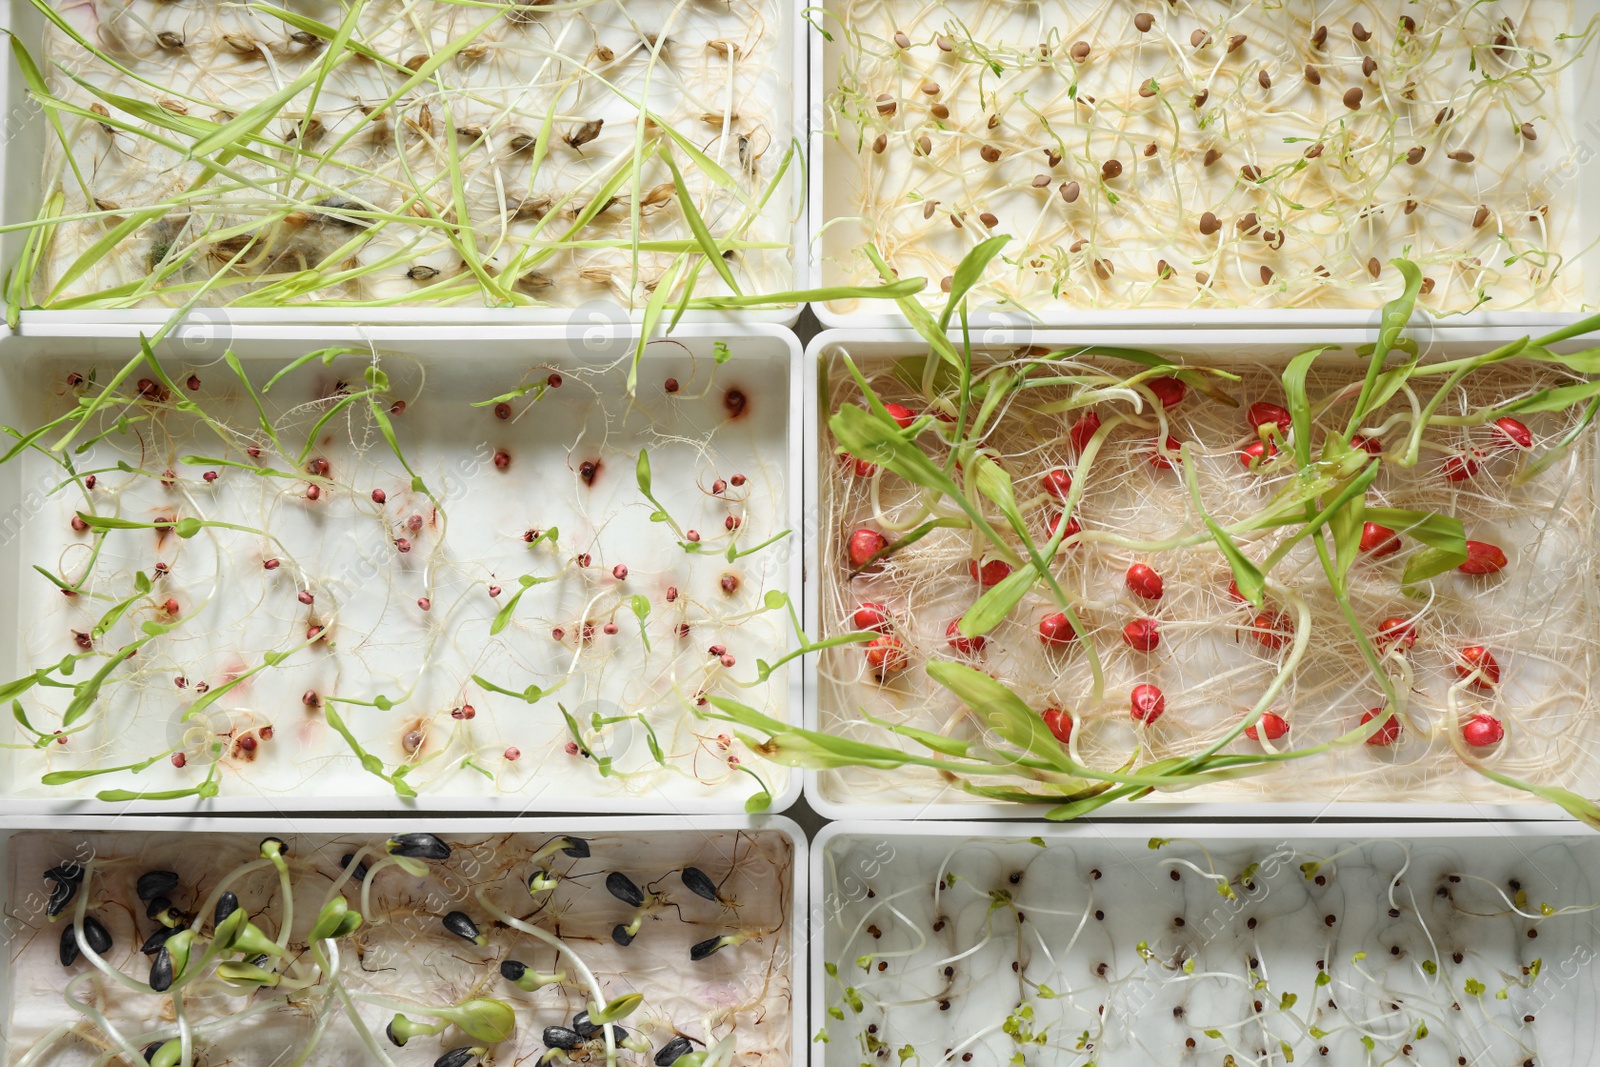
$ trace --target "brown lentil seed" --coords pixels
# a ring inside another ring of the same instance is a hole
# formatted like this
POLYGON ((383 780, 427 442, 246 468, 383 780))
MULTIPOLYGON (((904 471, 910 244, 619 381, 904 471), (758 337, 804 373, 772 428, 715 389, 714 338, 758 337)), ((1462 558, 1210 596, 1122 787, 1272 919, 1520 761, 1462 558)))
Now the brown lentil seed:
POLYGON ((997 216, 990 212, 985 212, 980 215, 980 220, 984 226, 991 229, 999 225, 999 220, 997 216))
POLYGON ((1248 39, 1247 35, 1243 34, 1238 34, 1231 36, 1228 43, 1227 52, 1230 54, 1239 49, 1248 39))
POLYGON ((1352 35, 1356 40, 1365 42, 1371 38, 1371 32, 1364 27, 1362 23, 1358 21, 1352 25, 1352 35))
POLYGON ((1257 81, 1263 89, 1270 89, 1272 83, 1271 78, 1266 68, 1261 68, 1258 72, 1257 81))
POLYGON ((1343 101, 1345 106, 1351 110, 1359 110, 1361 106, 1364 95, 1363 90, 1358 87, 1353 87, 1344 94, 1343 101))
POLYGON ((1221 229, 1221 224, 1217 217, 1213 212, 1207 211, 1201 217, 1199 224, 1200 234, 1208 236, 1214 234, 1221 229))
POLYGON ((1079 198, 1080 192, 1079 182, 1074 181, 1061 184, 1059 192, 1062 198, 1066 203, 1073 203, 1079 198))
POLYGON ((1206 30, 1197 28, 1193 30, 1190 36, 1190 40, 1192 47, 1198 49, 1203 47, 1210 42, 1210 34, 1206 30))
POLYGON ((1480 228, 1488 221, 1490 214, 1489 209, 1484 205, 1480 205, 1474 215, 1472 224, 1474 228, 1480 228))
POLYGON ((1406 162, 1410 165, 1414 166, 1422 162, 1426 154, 1426 149, 1421 146, 1415 146, 1408 151, 1406 157, 1406 162))
POLYGON ((1448 158, 1457 162, 1465 164, 1469 164, 1475 161, 1475 155, 1468 151, 1462 150, 1459 150, 1449 153, 1448 158))
POLYGON ((1306 63, 1304 70, 1305 80, 1312 85, 1320 85, 1322 81, 1320 73, 1312 64, 1306 63))
POLYGON ((1376 60, 1370 56, 1363 57, 1362 66, 1363 75, 1370 79, 1376 70, 1377 66, 1376 60))
POLYGON ((987 162, 992 164, 998 162, 1001 157, 1001 153, 999 149, 991 145, 985 145, 980 150, 980 156, 987 162))
POLYGON ((1091 47, 1087 42, 1079 40, 1072 45, 1068 53, 1076 63, 1082 63, 1088 58, 1091 53, 1091 47))
POLYGON ((1118 177, 1122 174, 1123 167, 1119 160, 1115 159, 1111 159, 1106 161, 1102 166, 1101 171, 1103 180, 1112 180, 1118 177))
POLYGON ((1153 28, 1154 18, 1150 13, 1144 12, 1139 12, 1134 17, 1134 24, 1137 30, 1142 33, 1147 33, 1153 28))

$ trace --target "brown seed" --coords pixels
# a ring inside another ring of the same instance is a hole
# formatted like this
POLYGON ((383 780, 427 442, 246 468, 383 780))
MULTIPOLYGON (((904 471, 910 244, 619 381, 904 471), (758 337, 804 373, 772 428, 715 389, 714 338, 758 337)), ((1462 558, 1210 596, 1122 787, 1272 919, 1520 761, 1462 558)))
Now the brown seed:
POLYGON ((1196 49, 1204 47, 1210 40, 1210 35, 1208 31, 1198 28, 1193 30, 1190 37, 1191 45, 1196 49))
POLYGON ((1463 150, 1458 150, 1453 152, 1449 153, 1448 158, 1457 162, 1468 164, 1475 161, 1475 156, 1472 152, 1463 150))
POLYGON ((1143 153, 1146 158, 1152 157, 1156 155, 1159 149, 1156 142, 1150 142, 1144 148, 1143 153))
POLYGON ((936 45, 942 51, 948 53, 953 52, 954 48, 953 42, 947 36, 941 35, 936 38, 936 45))
POLYGON ((1414 101, 1416 98, 1416 86, 1414 82, 1407 82, 1400 92, 1400 96, 1407 101, 1414 101))
POLYGON ((1326 278, 1331 277, 1331 271, 1324 265, 1320 264, 1313 269, 1313 273, 1321 277, 1326 278))
POLYGON ((1074 254, 1082 250, 1086 243, 1086 240, 1080 238, 1073 243, 1069 248, 1069 253, 1074 254))
POLYGON ((959 229, 963 228, 963 224, 961 220, 964 217, 964 213, 953 213, 950 217, 952 223, 955 228, 959 229))
POLYGON ((924 82, 920 88, 921 92, 927 95, 932 96, 937 95, 940 91, 939 83, 930 81, 924 82))
POLYGON ((1345 106, 1351 110, 1359 110, 1361 106, 1364 95, 1363 90, 1358 87, 1350 88, 1344 95, 1343 100, 1345 106))
POLYGON ((1419 164, 1424 158, 1426 154, 1425 148, 1421 146, 1415 146, 1408 150, 1406 157, 1407 163, 1413 166, 1419 164))
POLYGON ((1363 75, 1370 79, 1377 68, 1376 60, 1370 56, 1363 57, 1362 65, 1363 75))
POLYGON ((911 46, 910 38, 903 32, 897 31, 894 35, 893 40, 897 47, 901 49, 909 49, 911 46))
POLYGON ((1313 33, 1311 37, 1311 43, 1314 48, 1318 50, 1322 50, 1326 42, 1328 35, 1328 30, 1326 25, 1319 25, 1313 33))
POLYGON ((1156 272, 1158 280, 1166 280, 1172 277, 1174 272, 1165 259, 1159 259, 1156 268, 1156 272))
POLYGON ((936 211, 939 201, 935 200, 929 200, 925 202, 923 214, 925 219, 931 219, 936 211))
POLYGON ((1121 175, 1123 168, 1119 160, 1112 159, 1105 162, 1102 166, 1102 178, 1107 181, 1115 179, 1121 175))
POLYGON ((1046 188, 1050 183, 1050 177, 1046 174, 1041 173, 1035 175, 1032 181, 1032 188, 1046 188))
POLYGON ((1454 117, 1454 109, 1449 107, 1444 107, 1439 110, 1434 119, 1434 125, 1438 126, 1454 117))
POLYGON ((1210 274, 1204 271, 1200 271, 1195 274, 1195 279, 1198 285, 1202 288, 1208 287, 1211 279, 1210 274))
POLYGON ((1260 273, 1262 284, 1266 285, 1271 283, 1274 277, 1274 273, 1270 267, 1263 265, 1260 269, 1260 273))
POLYGON ((1071 181, 1062 184, 1059 189, 1060 194, 1063 200, 1067 203, 1074 203, 1078 198, 1080 194, 1079 182, 1071 181))
POLYGON ((887 147, 888 139, 886 134, 880 134, 875 140, 873 144, 873 152, 876 154, 882 154, 887 147))
POLYGON ((1151 98, 1157 95, 1159 88, 1154 78, 1152 78, 1141 85, 1138 91, 1138 95, 1142 98, 1151 98))
POLYGON ((1307 149, 1303 156, 1307 159, 1314 159, 1319 157, 1323 154, 1324 146, 1322 142, 1317 142, 1307 149))
POLYGON ((1358 21, 1352 25, 1352 34, 1356 40, 1365 42, 1371 38, 1371 32, 1364 27, 1362 23, 1358 21))
POLYGON ((1139 12, 1134 17, 1134 23, 1137 30, 1142 33, 1148 32, 1152 29, 1154 20, 1151 14, 1144 12, 1139 12))
POLYGON ((1221 228, 1221 223, 1217 217, 1213 212, 1207 211, 1201 217, 1199 224, 1199 229, 1202 235, 1208 236, 1217 233, 1221 228))
POLYGON ((1258 82, 1264 90, 1271 88, 1271 78, 1266 68, 1261 68, 1258 72, 1258 82))
POLYGON ((575 150, 596 139, 600 135, 604 122, 602 118, 587 121, 570 131, 563 139, 565 143, 575 150))
POLYGON ((1403 213, 1408 216, 1417 210, 1418 205, 1417 201, 1408 198, 1405 202, 1403 208, 1403 213))
POLYGON ((1094 264, 1094 268, 1097 275, 1101 280, 1108 280, 1114 272, 1114 267, 1109 259, 1097 259, 1094 264))
POLYGON ((1203 160, 1203 165, 1209 167, 1214 164, 1221 158, 1223 153, 1220 149, 1214 147, 1207 150, 1203 160))
POLYGON ((919 136, 916 143, 919 150, 919 154, 923 156, 927 156, 931 155, 932 144, 928 135, 924 134, 919 136))
POLYGON ((1089 56, 1091 52, 1091 47, 1087 42, 1079 40, 1072 45, 1068 53, 1076 63, 1083 63, 1089 56))
POLYGON ((1048 166, 1053 168, 1059 165, 1063 157, 1060 153, 1053 149, 1046 149, 1045 154, 1048 166))
POLYGON ((1421 284, 1419 292, 1423 295, 1430 294, 1434 289, 1436 284, 1434 279, 1430 277, 1424 277, 1421 284))
POLYGON ((413 56, 406 60, 405 64, 406 68, 414 72, 420 69, 427 61, 428 56, 419 54, 413 56))
POLYGON ((1246 164, 1240 170, 1241 176, 1246 180, 1252 182, 1260 182, 1262 179, 1262 171, 1257 165, 1251 164, 1246 164))
POLYGON ((930 113, 937 119, 942 121, 948 119, 950 115, 949 107, 942 103, 934 103, 930 108, 930 113))
POLYGON ((1204 89, 1193 96, 1193 106, 1197 109, 1203 107, 1209 98, 1209 89, 1204 89))
POLYGON ((984 226, 991 229, 998 226, 999 220, 997 216, 990 212, 983 212, 979 217, 984 226))
POLYGON ((1238 230, 1243 233, 1250 234, 1256 232, 1259 227, 1258 215, 1254 212, 1250 212, 1241 218, 1237 224, 1238 230))
POLYGON ((951 292, 953 284, 953 276, 948 275, 941 279, 941 291, 947 293, 951 292))
POLYGON ((991 115, 987 121, 987 128, 992 130, 998 127, 1001 121, 999 115, 991 115))
POLYGON ((1490 212, 1486 205, 1480 205, 1474 215, 1472 223, 1474 228, 1481 228, 1488 220, 1490 216, 1490 212))
POLYGON ((1368 260, 1367 267, 1368 273, 1375 279, 1379 277, 1381 273, 1381 263, 1375 256, 1368 260))
POLYGON ((991 145, 984 145, 980 150, 980 156, 987 162, 992 164, 998 162, 1001 157, 1001 150, 991 145))
POLYGON ((897 109, 897 103, 892 95, 887 93, 882 93, 876 98, 877 112, 883 116, 891 116, 895 114, 897 109))
POLYGON ((1304 70, 1305 80, 1312 85, 1320 85, 1322 81, 1320 73, 1312 64, 1306 63, 1304 70))
POLYGON ((1537 132, 1531 122, 1524 122, 1519 128, 1521 134, 1527 141, 1535 141, 1537 138, 1537 132))
POLYGON ((1243 34, 1237 34, 1229 38, 1227 52, 1231 54, 1243 45, 1248 39, 1247 35, 1243 34))
POLYGON ((1402 15, 1399 21, 1401 29, 1405 32, 1410 33, 1415 33, 1417 28, 1415 20, 1410 15, 1402 15))

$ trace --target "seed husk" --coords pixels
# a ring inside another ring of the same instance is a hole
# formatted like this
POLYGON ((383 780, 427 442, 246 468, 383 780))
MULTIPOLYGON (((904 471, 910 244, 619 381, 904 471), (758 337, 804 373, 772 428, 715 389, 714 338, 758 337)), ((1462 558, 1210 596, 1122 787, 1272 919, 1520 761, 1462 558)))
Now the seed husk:
POLYGON ((681 878, 685 886, 696 895, 713 902, 720 900, 715 884, 706 873, 696 867, 691 866, 684 868, 681 874, 681 878))
POLYGON ((167 948, 164 943, 155 954, 149 974, 148 983, 155 992, 164 992, 171 987, 174 979, 174 963, 167 948))
POLYGON ((937 95, 940 91, 940 87, 937 82, 927 81, 920 86, 920 90, 923 94, 931 96, 937 95))
POLYGON ((1414 146, 1407 152, 1406 159, 1407 163, 1414 166, 1422 162, 1426 154, 1426 149, 1421 146, 1414 146))
POLYGON ((1354 87, 1346 91, 1343 98, 1344 105, 1351 110, 1359 110, 1361 106, 1364 95, 1363 90, 1359 87, 1354 87))
POLYGON ((623 947, 629 946, 636 935, 629 931, 626 925, 618 923, 614 927, 611 935, 614 942, 623 947))
POLYGON ((567 134, 563 139, 570 147, 576 150, 593 141, 599 136, 604 123, 604 119, 594 119, 583 123, 567 134))
POLYGON ((1424 277, 1421 284, 1419 291, 1421 295, 1426 295, 1431 293, 1434 289, 1436 284, 1434 279, 1430 277, 1424 277))
POLYGON ((1375 279, 1379 277, 1381 273, 1382 266, 1379 260, 1375 257, 1370 257, 1367 266, 1368 273, 1375 279))
POLYGON ((481 1049, 469 1046, 463 1046, 446 1052, 434 1061, 433 1067, 466 1067, 473 1060, 479 1056, 481 1049))
POLYGON ((1454 118, 1454 109, 1447 106, 1440 109, 1436 114, 1433 125, 1438 126, 1454 118))
POLYGON ((174 871, 156 870, 143 873, 136 882, 136 894, 141 901, 149 902, 155 898, 168 895, 178 884, 180 878, 174 871))
POLYGON ((724 58, 739 59, 742 55, 742 50, 736 43, 723 39, 715 39, 707 42, 707 49, 724 58))
POLYGON ((1209 32, 1203 29, 1198 28, 1193 30, 1190 36, 1191 46, 1197 49, 1204 47, 1210 40, 1210 36, 1209 32))
POLYGON ((1080 194, 1080 187, 1078 182, 1074 181, 1070 181, 1062 184, 1059 189, 1060 194, 1063 200, 1067 203, 1074 203, 1078 198, 1080 194))
POLYGON ((613 871, 608 874, 605 884, 609 892, 620 901, 634 907, 641 907, 645 902, 644 894, 632 880, 625 874, 619 871, 613 871))
POLYGON ((1041 173, 1035 175, 1031 183, 1033 188, 1045 188, 1050 184, 1051 178, 1046 174, 1041 173))
MULTIPOLYGON (((549 196, 530 197, 520 198, 508 197, 505 203, 505 210, 514 220, 539 219, 546 215, 552 201, 549 196)), ((430 277, 439 273, 435 270, 430 277)))
POLYGON ((930 113, 936 118, 942 121, 948 119, 950 115, 948 106, 941 102, 936 102, 930 106, 930 113))
MULTIPOLYGON (((357 865, 352 874, 352 878, 358 882, 364 882, 369 871, 368 865, 364 861, 357 865)), ((353 853, 346 853, 340 859, 341 870, 349 869, 355 857, 353 853)))
POLYGON ((911 46, 911 39, 903 32, 896 32, 893 37, 894 42, 899 49, 909 49, 911 46))
POLYGON ((1203 107, 1209 98, 1209 89, 1204 89, 1194 95, 1193 100, 1193 105, 1196 110, 1203 107))
POLYGON ((1474 228, 1481 228, 1488 220, 1490 216, 1490 212, 1486 205, 1480 205, 1473 217, 1472 224, 1474 228))
POLYGON ((471 943, 482 945, 486 942, 474 921, 463 912, 457 910, 447 913, 441 920, 442 924, 447 931, 471 943))
POLYGON ((1164 281, 1173 277, 1175 273, 1173 269, 1165 259, 1159 259, 1156 265, 1156 275, 1158 280, 1164 281))
POLYGON ((1081 64, 1088 58, 1091 53, 1091 46, 1085 41, 1080 40, 1074 43, 1069 50, 1069 54, 1074 61, 1081 64))
POLYGON ((1263 285, 1270 284, 1274 277, 1274 271, 1268 266, 1264 265, 1260 267, 1260 276, 1263 285))
POLYGON ((1248 36, 1244 34, 1237 34, 1230 37, 1228 44, 1227 51, 1230 54, 1234 52, 1241 47, 1248 40, 1248 36))
POLYGON ((691 946, 690 953, 691 960, 697 962, 707 958, 726 945, 723 934, 706 939, 691 946))
POLYGON ((1371 33, 1361 22, 1357 21, 1352 26, 1352 34, 1355 39, 1363 42, 1368 41, 1371 37, 1371 33))
POLYGON ((1304 68, 1304 75, 1307 82, 1312 85, 1320 85, 1322 81, 1320 73, 1312 64, 1307 63, 1304 68))
POLYGON ((1464 150, 1458 150, 1449 153, 1448 158, 1457 162, 1465 164, 1471 163, 1475 161, 1475 156, 1472 152, 1464 150))
POLYGON ((307 47, 320 47, 324 42, 323 38, 308 31, 298 30, 289 34, 289 40, 295 44, 307 47))
POLYGON ((931 155, 932 146, 930 137, 924 134, 919 136, 916 142, 920 155, 925 157, 931 155))
POLYGON ((1120 161, 1116 159, 1110 159, 1103 164, 1101 171, 1103 180, 1112 180, 1118 177, 1122 174, 1123 167, 1120 161))
POLYGON ((1258 82, 1263 89, 1270 89, 1272 83, 1271 78, 1266 68, 1262 67, 1258 72, 1258 82))
POLYGON ((418 71, 427 61, 429 57, 425 55, 419 54, 408 58, 404 64, 406 68, 414 72, 418 71))
POLYGON ((940 51, 949 53, 954 51, 954 44, 946 35, 938 35, 935 42, 940 51))
POLYGON ((1363 57, 1362 66, 1363 75, 1370 79, 1376 70, 1377 66, 1376 60, 1370 56, 1363 57))
POLYGON ((1153 28, 1154 18, 1149 12, 1140 12, 1134 15, 1133 21, 1137 30, 1142 33, 1148 32, 1153 28))
POLYGON ((1523 122, 1519 128, 1521 135, 1527 140, 1531 142, 1537 140, 1537 133, 1532 122, 1523 122))
POLYGON ((1142 98, 1150 99, 1156 96, 1159 91, 1159 87, 1155 79, 1151 78, 1141 85, 1138 91, 1138 95, 1142 98))
POLYGON ((441 861, 448 860, 452 851, 450 846, 431 833, 414 832, 398 835, 387 840, 385 850, 391 854, 433 861, 441 861))
MULTIPOLYGON (((111 951, 113 944, 112 938, 104 926, 93 917, 85 915, 83 922, 84 941, 93 952, 102 956, 111 951)), ((75 926, 69 924, 63 930, 59 947, 59 958, 63 967, 71 967, 80 955, 81 947, 77 939, 75 926)))
POLYGON ((164 31, 157 34, 157 40, 161 47, 171 50, 179 50, 185 48, 185 40, 182 35, 171 31, 164 31))
POLYGON ((1311 44, 1315 49, 1320 50, 1324 48, 1328 35, 1328 29, 1326 25, 1319 25, 1312 34, 1311 39, 1311 44))
POLYGON ((951 292, 953 287, 953 275, 946 275, 941 280, 941 291, 945 293, 951 292))
POLYGON ((987 162, 992 164, 998 162, 1001 157, 1001 151, 997 148, 991 145, 984 145, 980 150, 980 156, 987 162))
POLYGON ((1240 232, 1247 234, 1253 234, 1259 227, 1258 215, 1254 212, 1249 212, 1238 221, 1237 227, 1240 232))
POLYGON ((1408 216, 1417 210, 1418 204, 1416 200, 1407 198, 1403 206, 1403 213, 1408 216))
POLYGON ((984 226, 991 229, 995 228, 999 223, 998 216, 990 212, 983 212, 979 217, 984 226))
POLYGON ((939 201, 935 200, 929 200, 924 203, 923 215, 925 220, 931 219, 936 211, 939 201))
POLYGON ((1223 155, 1220 149, 1214 147, 1207 150, 1203 160, 1203 166, 1209 167, 1216 163, 1223 155))
POLYGON ((873 143, 872 149, 875 154, 881 154, 885 151, 888 142, 888 138, 886 134, 879 134, 873 143))
POLYGON ((1046 149, 1045 154, 1048 166, 1053 168, 1059 165, 1063 157, 1060 152, 1053 149, 1046 149))
POLYGON ((537 144, 537 138, 525 132, 520 132, 512 135, 508 142, 508 147, 513 154, 518 154, 531 149, 537 144))
POLYGON ((1102 280, 1108 280, 1114 273, 1114 266, 1108 258, 1095 259, 1094 266, 1096 275, 1102 280))
POLYGON ((1415 33, 1417 28, 1415 20, 1410 15, 1401 15, 1399 22, 1400 26, 1403 31, 1409 33, 1415 33))
POLYGON ((897 103, 894 97, 888 93, 881 93, 876 99, 876 108, 879 115, 884 116, 891 116, 895 114, 897 110, 897 103))
POLYGON ((1241 176, 1246 180, 1252 182, 1260 182, 1262 179, 1262 172, 1259 166, 1252 164, 1246 164, 1240 170, 1241 176))
POLYGON ((47 916, 54 917, 59 915, 76 895, 83 879, 83 868, 75 863, 68 863, 51 868, 45 872, 44 877, 54 883, 47 904, 47 916))
POLYGON ((1303 156, 1307 159, 1314 159, 1320 157, 1324 150, 1324 144, 1321 142, 1317 142, 1307 149, 1303 156))
POLYGON ((1199 229, 1202 234, 1207 236, 1217 233, 1221 228, 1221 223, 1215 214, 1210 211, 1206 211, 1201 217, 1199 224, 1199 229))
POLYGON ((1150 142, 1145 147, 1142 154, 1147 158, 1155 156, 1159 150, 1158 146, 1156 142, 1150 142))
POLYGON ((656 1067, 671 1067, 678 1059, 692 1051, 693 1047, 689 1039, 681 1035, 677 1035, 660 1049, 656 1053, 653 1060, 656 1067))
POLYGON ((585 1039, 576 1031, 568 1027, 554 1025, 543 1028, 542 1040, 547 1048, 569 1050, 577 1049, 582 1045, 585 1039))
POLYGON ((1195 280, 1201 288, 1205 288, 1209 286, 1211 279, 1209 272, 1203 271, 1198 271, 1195 276, 1195 280))
POLYGON ((259 54, 259 46, 254 37, 248 34, 226 33, 222 35, 222 42, 231 50, 242 55, 259 54))

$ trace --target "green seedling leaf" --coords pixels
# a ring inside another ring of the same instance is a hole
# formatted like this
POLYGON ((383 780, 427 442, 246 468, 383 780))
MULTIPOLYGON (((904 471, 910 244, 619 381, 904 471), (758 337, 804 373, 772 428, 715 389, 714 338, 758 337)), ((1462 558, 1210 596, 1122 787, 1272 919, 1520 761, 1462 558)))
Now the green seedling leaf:
POLYGON ((958 632, 964 637, 975 637, 989 633, 1006 618, 1019 601, 1033 588, 1040 576, 1031 561, 1015 569, 1000 582, 986 590, 963 615, 958 625, 958 632))
POLYGON ((964 256, 953 272, 951 290, 944 310, 938 320, 938 329, 942 332, 947 330, 955 310, 965 299, 968 293, 981 279, 983 273, 990 262, 1013 237, 1009 235, 995 235, 978 244, 964 256))

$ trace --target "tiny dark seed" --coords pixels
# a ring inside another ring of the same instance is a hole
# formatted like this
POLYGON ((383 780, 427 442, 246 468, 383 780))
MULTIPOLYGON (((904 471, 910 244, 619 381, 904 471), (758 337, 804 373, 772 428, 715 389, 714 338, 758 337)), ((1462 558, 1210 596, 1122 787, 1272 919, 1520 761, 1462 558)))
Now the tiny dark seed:
POLYGON ((1416 146, 1408 150, 1406 157, 1407 163, 1414 166, 1420 163, 1424 158, 1426 154, 1426 149, 1421 146, 1416 146))
POLYGON ((1134 16, 1134 23, 1137 29, 1141 32, 1148 32, 1152 29, 1154 20, 1152 14, 1141 12, 1134 16))
POLYGON ((1266 285, 1271 283, 1275 274, 1270 267, 1263 265, 1260 269, 1260 273, 1262 284, 1266 285))
POLYGON ((1375 279, 1379 277, 1381 272, 1381 262, 1375 257, 1371 257, 1367 264, 1367 269, 1370 275, 1375 279))
POLYGON ((1320 73, 1312 64, 1306 63, 1304 70, 1305 81, 1313 85, 1320 85, 1322 81, 1320 73))
POLYGON ((1071 46, 1069 53, 1073 60, 1077 63, 1083 63, 1089 56, 1091 52, 1091 47, 1086 41, 1078 41, 1071 46))
POLYGON ((1216 163, 1223 155, 1221 150, 1214 147, 1207 150, 1203 160, 1203 165, 1209 167, 1216 163))
POLYGON ((1458 150, 1453 152, 1449 153, 1448 158, 1457 162, 1468 164, 1475 161, 1475 155, 1469 151, 1462 150, 1458 150))
POLYGON ((1076 201, 1080 194, 1080 190, 1079 183, 1072 181, 1063 184, 1060 188, 1060 194, 1063 200, 1068 203, 1072 203, 1076 201))
POLYGON ((878 113, 883 116, 890 116, 894 115, 897 109, 897 103, 893 97, 887 93, 879 95, 876 99, 876 105, 878 113))
POLYGON ((1242 177, 1246 180, 1252 182, 1260 182, 1262 178, 1262 172, 1258 165, 1250 164, 1245 164, 1240 171, 1242 177))
POLYGON ((1208 236, 1217 233, 1221 228, 1221 223, 1213 212, 1207 211, 1201 217, 1199 224, 1200 233, 1208 236))
POLYGON ((981 157, 987 162, 992 164, 998 162, 1001 157, 1001 151, 996 147, 989 145, 985 145, 980 151, 981 157))
POLYGON ((1362 89, 1358 87, 1353 87, 1344 94, 1343 101, 1345 106, 1351 110, 1359 110, 1361 106, 1364 94, 1362 89))
POLYGON ((1355 39, 1363 42, 1369 40, 1371 36, 1371 32, 1364 27, 1362 23, 1358 21, 1352 25, 1352 34, 1355 39))
POLYGON ((999 221, 998 217, 992 213, 985 212, 980 215, 980 220, 984 226, 992 229, 998 225, 999 221))
POLYGON ((1472 224, 1474 228, 1481 228, 1487 221, 1491 213, 1487 207, 1481 204, 1474 215, 1472 224))
POLYGON ((1247 35, 1243 34, 1238 34, 1233 36, 1229 39, 1227 51, 1231 54, 1243 45, 1248 39, 1247 35))
POLYGON ((1323 154, 1324 146, 1322 142, 1317 142, 1307 149, 1303 156, 1307 159, 1314 159, 1319 157, 1323 154))
POLYGON ((908 49, 911 45, 910 38, 903 32, 896 32, 893 39, 896 46, 902 49, 908 49))
POLYGON ((1363 57, 1362 66, 1363 75, 1370 79, 1377 68, 1376 60, 1370 56, 1363 57))
POLYGON ((1325 44, 1328 36, 1328 30, 1326 25, 1319 25, 1311 36, 1311 43, 1316 49, 1321 50, 1325 44))
POLYGON ((1537 134, 1532 122, 1524 122, 1519 128, 1521 135, 1527 140, 1531 142, 1537 140, 1537 134))
POLYGON ((1209 89, 1202 90, 1193 97, 1193 106, 1197 109, 1203 107, 1209 98, 1209 89))
POLYGON ((1210 41, 1210 36, 1208 32, 1198 28, 1193 30, 1190 37, 1191 45, 1197 49, 1205 46, 1210 41))
POLYGON ((1271 88, 1271 77, 1266 69, 1263 68, 1258 71, 1258 82, 1264 90, 1271 88))
POLYGON ((1415 212, 1418 207, 1418 203, 1413 199, 1407 199, 1403 206, 1403 214, 1409 215, 1415 212))
POLYGON ((1169 873, 1170 880, 1175 881, 1180 881, 1181 876, 1177 870, 1171 870, 1169 873))
POLYGON ((930 113, 936 118, 942 121, 948 119, 950 115, 949 107, 942 103, 934 103, 930 108, 930 113))
POLYGON ((1105 162, 1102 166, 1102 176, 1104 180, 1111 180, 1120 176, 1123 169, 1122 165, 1118 159, 1112 159, 1105 162))

